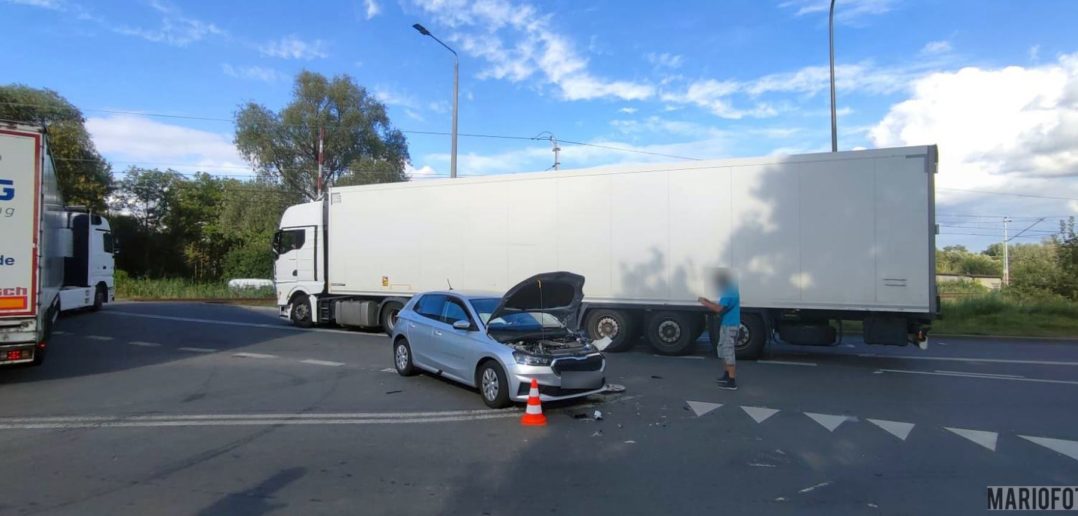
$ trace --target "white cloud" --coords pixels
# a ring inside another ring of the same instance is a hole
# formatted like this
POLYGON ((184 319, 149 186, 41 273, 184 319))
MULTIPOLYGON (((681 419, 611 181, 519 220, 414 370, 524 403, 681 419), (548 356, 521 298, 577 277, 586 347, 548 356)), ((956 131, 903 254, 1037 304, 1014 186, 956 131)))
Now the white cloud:
POLYGON ((608 80, 595 76, 588 68, 588 61, 580 55, 570 39, 556 30, 551 15, 541 13, 533 5, 525 3, 513 3, 508 0, 488 0, 472 3, 461 0, 414 0, 420 9, 433 17, 437 23, 453 30, 448 38, 466 54, 481 58, 488 66, 480 72, 479 77, 519 82, 528 81, 554 85, 563 99, 570 100, 586 100, 609 97, 630 100, 645 99, 654 96, 655 88, 649 84, 624 80, 608 80))
POLYGON ((764 117, 773 116, 777 113, 774 108, 764 103, 757 103, 754 107, 746 109, 733 107, 731 95, 745 89, 745 85, 734 81, 719 81, 710 79, 691 82, 683 92, 664 92, 660 98, 665 102, 688 104, 692 104, 705 109, 715 115, 723 118, 736 119, 747 117, 764 117))
MULTIPOLYGON (((122 34, 138 37, 153 42, 165 43, 174 46, 182 47, 194 42, 198 42, 210 36, 219 36, 227 34, 224 30, 211 23, 184 15, 179 8, 160 0, 152 0, 149 5, 160 15, 160 25, 156 28, 135 27, 124 25, 117 25, 108 27, 113 31, 122 34)), ((103 24, 103 19, 96 19, 103 24)))
MULTIPOLYGON (((896 1, 892 0, 838 0, 835 5, 835 18, 837 22, 854 23, 865 17, 884 14, 892 10, 896 1)), ((795 10, 795 16, 815 14, 822 14, 826 16, 830 7, 830 0, 788 0, 780 3, 780 7, 795 10)))
POLYGON ((723 136, 725 132, 715 128, 692 122, 666 119, 658 116, 651 116, 640 120, 611 120, 610 125, 623 134, 650 134, 688 136, 699 138, 704 136, 713 137, 723 136))
MULTIPOLYGON (((879 147, 936 143, 940 145, 940 159, 937 183, 941 202, 961 202, 975 199, 971 195, 948 189, 969 189, 1032 193, 1051 196, 1078 197, 1078 57, 1078 53, 1060 57, 1055 63, 1034 67, 1013 66, 997 69, 969 67, 955 71, 930 74, 913 82, 911 98, 892 106, 886 116, 870 132, 871 141, 879 147)), ((976 201, 983 203, 999 202, 1000 198, 993 196, 976 196, 976 201)), ((1062 201, 1028 200, 1045 206, 1052 204, 1063 205, 1062 201)), ((1039 212, 1052 212, 1050 207, 1039 212)))
POLYGON ((1039 63, 1040 57, 1040 46, 1041 45, 1037 44, 1030 47, 1028 51, 1028 57, 1031 62, 1035 64, 1039 63))
POLYGON ((225 75, 236 78, 259 80, 265 82, 274 82, 288 78, 276 70, 271 68, 259 66, 236 66, 226 63, 222 65, 222 71, 225 75))
POLYGON ((407 176, 412 179, 426 179, 439 177, 440 173, 436 172, 434 168, 429 165, 425 165, 421 167, 416 168, 410 164, 407 164, 404 171, 407 176))
POLYGON ((322 40, 318 39, 311 41, 305 41, 294 35, 290 35, 284 37, 279 40, 265 43, 258 47, 259 51, 266 56, 287 59, 296 59, 305 60, 320 59, 328 57, 326 49, 326 43, 322 40))
POLYGON ((133 165, 151 168, 170 168, 187 173, 203 171, 221 175, 248 175, 253 174, 234 146, 231 133, 217 133, 159 122, 143 116, 127 115, 116 115, 105 117, 92 117, 87 119, 86 126, 97 149, 120 169, 133 165))
POLYGON ((62 4, 57 0, 4 0, 6 3, 54 10, 62 10, 63 8, 62 4))
POLYGON ((654 52, 645 54, 645 59, 657 68, 664 68, 675 69, 680 67, 683 63, 683 56, 669 53, 652 53, 654 52))
POLYGON ((631 114, 637 113, 638 109, 634 107, 623 107, 618 110, 620 113, 631 114))
POLYGON ((944 54, 952 51, 952 46, 950 42, 945 40, 941 40, 939 41, 932 41, 925 44, 920 51, 921 54, 928 55, 944 54))
POLYGON ((416 110, 420 109, 420 102, 410 95, 400 91, 383 86, 379 86, 372 89, 372 95, 384 104, 394 106, 416 110))
POLYGON ((366 18, 367 20, 371 20, 376 16, 381 13, 381 7, 376 0, 365 0, 366 18))

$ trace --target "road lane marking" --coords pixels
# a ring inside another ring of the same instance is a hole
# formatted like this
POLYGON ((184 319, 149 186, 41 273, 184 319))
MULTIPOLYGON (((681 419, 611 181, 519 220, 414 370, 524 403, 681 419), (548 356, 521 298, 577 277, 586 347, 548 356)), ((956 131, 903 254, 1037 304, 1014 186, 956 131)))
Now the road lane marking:
POLYGON ((928 371, 885 369, 879 369, 873 374, 890 373, 917 374, 979 379, 992 380, 1015 381, 1060 384, 1078 385, 1078 381, 1060 380, 1033 378, 1017 377, 1006 377, 988 376, 972 374, 959 374, 928 371))
POLYGON ((147 347, 160 347, 162 344, 152 342, 138 341, 131 341, 127 343, 134 346, 147 347))
POLYGON ((109 336, 90 335, 90 336, 85 337, 90 340, 107 341, 113 340, 113 337, 109 336))
POLYGON ((797 492, 802 493, 807 493, 819 488, 828 486, 832 483, 829 481, 823 482, 800 490, 797 492))
POLYGON ((55 330, 51 333, 53 333, 53 335, 67 335, 70 333, 69 332, 61 330, 55 330))
POLYGON ((243 352, 239 353, 235 353, 231 356, 236 357, 245 358, 268 359, 273 359, 278 357, 276 355, 268 354, 243 352))
POLYGON ((179 347, 178 350, 181 351, 191 352, 198 353, 212 353, 218 350, 210 348, 194 347, 179 347))
POLYGON ((809 366, 813 367, 817 366, 817 363, 809 362, 782 361, 780 360, 757 360, 756 363, 769 364, 786 365, 805 366, 809 366))
POLYGON ((832 415, 826 414, 805 412, 805 415, 809 417, 831 432, 834 432, 835 429, 850 418, 844 415, 832 415))
POLYGON ((276 426, 299 425, 366 425, 389 424, 432 423, 461 422, 507 418, 521 416, 517 410, 504 414, 491 414, 467 416, 397 418, 372 418, 368 419, 356 418, 334 419, 242 419, 131 421, 68 422, 48 423, 26 423, 0 424, 0 430, 72 429, 85 428, 161 427, 208 427, 231 426, 276 426))
POLYGON ((190 322, 204 324, 214 324, 234 326, 260 328, 289 331, 306 332, 322 332, 346 334, 356 336, 385 337, 384 334, 371 334, 352 331, 324 328, 301 328, 279 324, 252 323, 211 319, 168 316, 147 314, 113 310, 100 312, 103 314, 116 315, 183 322, 190 322))
POLYGON ((911 423, 868 418, 867 421, 872 423, 903 441, 905 441, 915 425, 911 423))
POLYGON ((942 373, 947 373, 968 376, 990 377, 1001 378, 1024 378, 1024 376, 1018 375, 1001 374, 991 373, 982 373, 963 371, 939 370, 935 370, 935 372, 942 373))
POLYGON ((984 358, 962 357, 942 357, 920 356, 898 355, 862 354, 857 354, 856 357, 867 358, 908 359, 915 360, 928 360, 945 361, 968 362, 993 363, 1018 364, 1043 365, 1072 366, 1078 366, 1078 362, 1070 361, 1023 360, 1000 359, 984 358))
POLYGON ((305 359, 300 361, 303 363, 313 365, 330 366, 337 367, 346 365, 342 362, 327 361, 323 360, 311 359, 305 359))
POLYGON ((1067 456, 1078 461, 1078 441, 1074 441, 1021 435, 1019 437, 1067 456))
POLYGON ((698 417, 699 417, 721 407, 723 404, 695 401, 686 401, 687 404, 698 417))
POLYGON ((742 406, 740 407, 758 423, 761 423, 779 411, 780 410, 764 407, 742 406))
POLYGON ((998 439, 998 434, 994 432, 949 427, 945 427, 945 429, 986 448, 992 451, 996 451, 996 446, 998 439))

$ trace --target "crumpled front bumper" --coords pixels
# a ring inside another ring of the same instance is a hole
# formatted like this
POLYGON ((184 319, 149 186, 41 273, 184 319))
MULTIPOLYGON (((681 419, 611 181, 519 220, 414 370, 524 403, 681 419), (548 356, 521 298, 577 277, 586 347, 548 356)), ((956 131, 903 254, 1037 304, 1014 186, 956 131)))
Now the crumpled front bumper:
POLYGON ((508 374, 510 386, 511 399, 520 402, 526 402, 529 396, 530 384, 533 378, 538 381, 541 401, 555 401, 583 397, 602 392, 606 386, 605 369, 606 364, 604 359, 601 367, 594 371, 575 371, 563 373, 572 376, 564 378, 554 371, 551 366, 529 366, 514 364, 508 374))

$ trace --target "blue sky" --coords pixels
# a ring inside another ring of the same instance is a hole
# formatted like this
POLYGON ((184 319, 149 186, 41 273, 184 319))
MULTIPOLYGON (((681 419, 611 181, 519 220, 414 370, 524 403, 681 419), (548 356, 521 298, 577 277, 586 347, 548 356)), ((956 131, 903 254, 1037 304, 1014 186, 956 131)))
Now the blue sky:
MULTIPOLYGON (((251 173, 232 146, 231 115, 242 102, 254 101, 276 109, 289 100, 293 74, 304 68, 330 75, 347 73, 387 103, 394 124, 408 131, 448 131, 452 62, 445 50, 410 26, 420 22, 461 53, 460 132, 530 137, 549 130, 560 139, 605 146, 562 145, 563 168, 640 161, 677 161, 672 156, 710 158, 824 151, 829 148, 826 0, 683 1, 668 5, 637 1, 365 0, 311 2, 206 2, 46 0, 0 0, 0 31, 22 46, 0 53, 3 81, 55 89, 84 110, 97 146, 121 170, 132 164, 238 176, 251 173)), ((997 239, 1000 216, 1010 215, 1018 228, 1047 217, 1016 241, 1033 241, 1052 230, 1060 217, 1078 212, 1078 45, 1072 33, 1078 2, 840 0, 836 11, 840 149, 930 143, 941 145, 940 203, 941 245, 959 242, 978 249, 997 239), (990 195, 969 190, 1029 195, 990 195)), ((461 137, 459 172, 464 175, 543 170, 553 163, 549 142, 461 137)), ((445 136, 408 133, 416 180, 447 175, 449 140, 445 136)))

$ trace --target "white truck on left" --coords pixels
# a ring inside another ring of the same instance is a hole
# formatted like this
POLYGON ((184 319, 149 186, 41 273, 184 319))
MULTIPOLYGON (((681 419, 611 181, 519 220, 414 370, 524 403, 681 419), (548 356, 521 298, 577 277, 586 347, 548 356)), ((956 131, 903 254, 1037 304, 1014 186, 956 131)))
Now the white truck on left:
POLYGON ((37 365, 44 359, 53 325, 61 311, 87 308, 98 309, 101 305, 114 299, 114 242, 107 219, 83 209, 65 207, 58 188, 53 161, 49 152, 47 131, 40 127, 0 121, 0 365, 27 363, 37 365))

